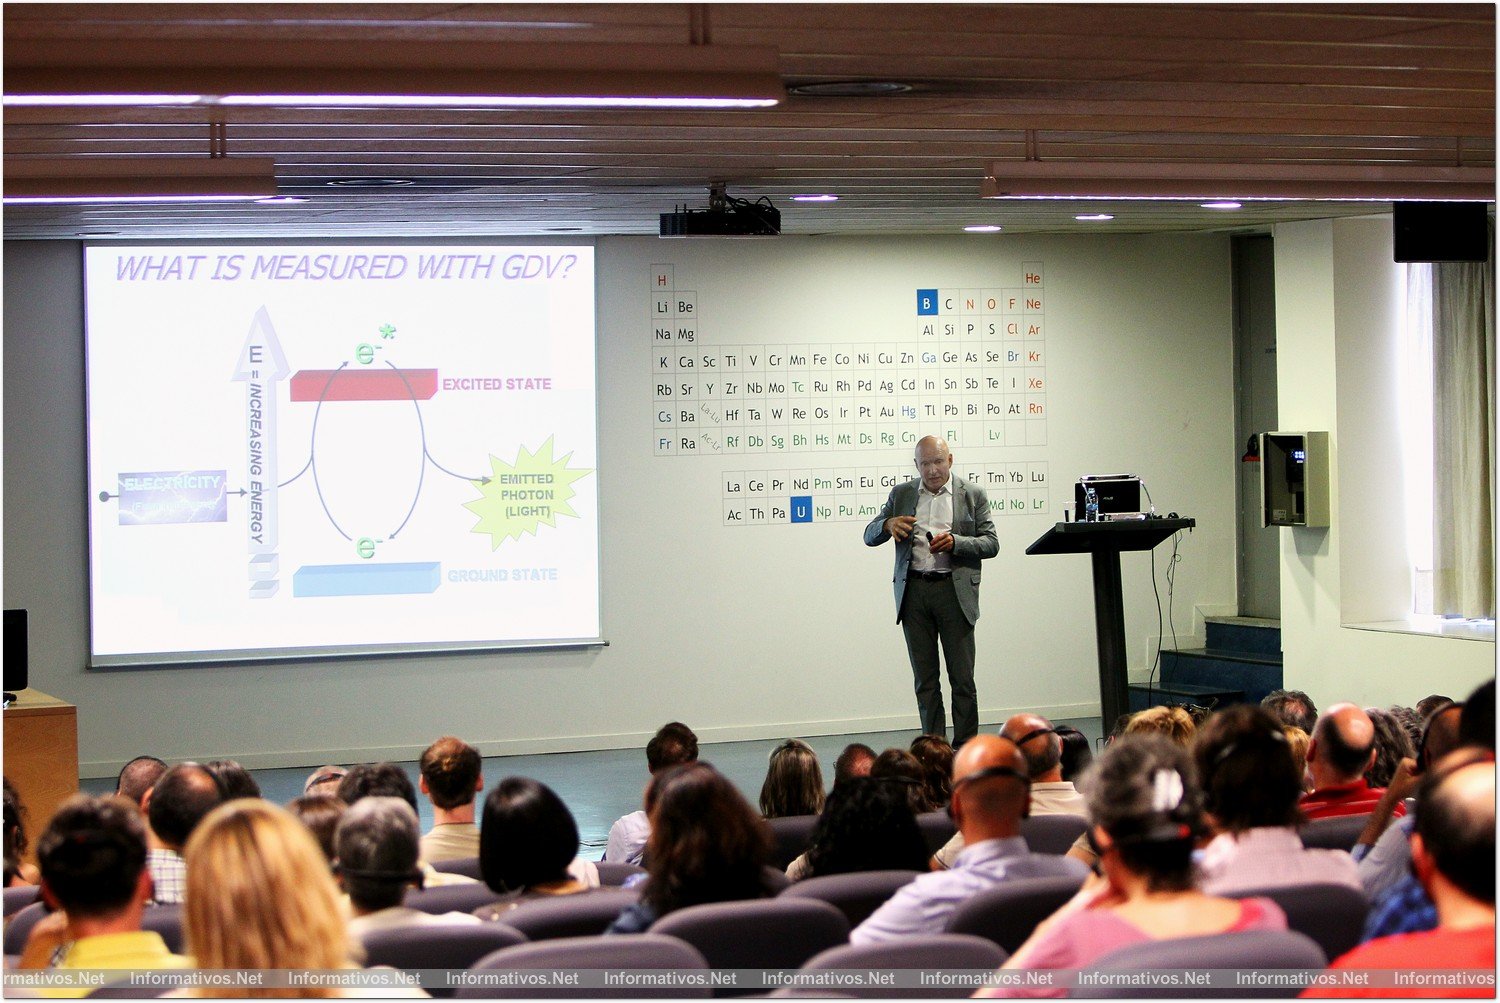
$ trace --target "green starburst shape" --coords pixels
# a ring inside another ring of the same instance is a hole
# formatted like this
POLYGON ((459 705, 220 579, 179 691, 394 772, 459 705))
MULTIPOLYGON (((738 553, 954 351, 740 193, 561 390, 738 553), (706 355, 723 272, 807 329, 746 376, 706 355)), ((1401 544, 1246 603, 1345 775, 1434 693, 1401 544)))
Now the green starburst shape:
POLYGON ((594 471, 583 468, 568 468, 571 452, 557 460, 553 456, 553 440, 550 436, 535 452, 528 452, 524 446, 520 447, 516 461, 511 465, 491 454, 491 477, 488 483, 472 482, 481 493, 481 498, 463 504, 480 518, 472 532, 490 535, 492 550, 496 550, 506 540, 513 537, 518 540, 526 533, 536 534, 541 524, 556 527, 557 517, 579 517, 569 503, 575 495, 573 483, 594 471))

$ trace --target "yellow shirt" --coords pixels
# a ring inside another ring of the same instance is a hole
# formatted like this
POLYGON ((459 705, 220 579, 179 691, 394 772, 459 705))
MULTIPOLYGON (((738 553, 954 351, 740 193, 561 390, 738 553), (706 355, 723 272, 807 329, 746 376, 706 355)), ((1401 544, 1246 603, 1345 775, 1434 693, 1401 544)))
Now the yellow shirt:
MULTIPOLYGON (((190 958, 171 953, 159 934, 153 931, 132 931, 86 937, 74 942, 68 949, 56 969, 126 970, 131 969, 175 969, 191 967, 190 958)), ((82 998, 97 987, 81 988, 41 989, 41 994, 50 998, 82 998)))

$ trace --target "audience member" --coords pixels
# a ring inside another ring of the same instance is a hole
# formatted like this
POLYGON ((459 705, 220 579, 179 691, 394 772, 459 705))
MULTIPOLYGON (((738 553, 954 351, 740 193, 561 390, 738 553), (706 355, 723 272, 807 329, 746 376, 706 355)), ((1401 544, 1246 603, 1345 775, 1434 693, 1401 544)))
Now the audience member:
POLYGON ((1020 833, 1020 821, 1027 813, 1031 783, 1024 754, 1010 740, 992 735, 978 735, 964 744, 955 757, 950 811, 966 844, 949 869, 923 874, 898 891, 850 934, 851 944, 865 944, 895 940, 906 936, 941 933, 957 906, 976 893, 1013 879, 1075 875, 1081 880, 1088 870, 1077 862, 1060 856, 1031 853, 1020 833))
POLYGON ((891 780, 903 786, 906 792, 909 804, 914 814, 918 815, 939 810, 927 797, 922 764, 909 751, 898 748, 890 748, 881 752, 872 764, 870 778, 891 780))
POLYGON ((609 927, 608 933, 643 933, 658 919, 678 909, 704 903, 765 897, 772 893, 766 865, 771 849, 769 828, 731 782, 709 764, 693 762, 669 767, 652 776, 646 796, 651 829, 644 860, 648 874, 638 902, 625 910, 609 927))
POLYGON ((863 743, 849 743, 835 760, 834 789, 841 783, 856 777, 868 777, 876 757, 875 751, 869 746, 863 743))
POLYGON ((1206 846, 1199 861, 1199 887, 1207 894, 1231 894, 1252 889, 1314 883, 1334 883, 1362 889, 1354 859, 1345 850, 1305 849, 1296 829, 1300 821, 1301 780, 1282 724, 1263 708, 1241 703, 1222 710, 1207 719, 1195 738, 1193 757, 1202 788, 1206 818, 1214 837, 1206 846))
POLYGON ((770 753, 767 773, 760 792, 759 805, 763 817, 772 818, 818 814, 822 811, 825 798, 821 771, 815 751, 807 744, 797 739, 786 739, 770 753))
MULTIPOLYGON (((64 948, 56 967, 64 969, 148 969, 184 967, 188 960, 171 953, 158 933, 141 930, 142 915, 151 894, 151 879, 146 866, 146 831, 136 808, 122 799, 77 794, 58 809, 37 844, 44 900, 56 911, 36 924, 17 967, 45 968, 56 950, 64 948)), ((82 997, 91 989, 54 990, 47 995, 82 997)))
MULTIPOLYGON (((1314 789, 1302 798, 1301 807, 1308 820, 1355 814, 1367 814, 1375 808, 1384 790, 1371 787, 1363 777, 1376 757, 1375 726, 1368 715, 1353 703, 1339 703, 1329 708, 1316 720, 1308 752, 1308 769, 1314 789)), ((1404 807, 1397 805, 1397 814, 1404 814, 1404 807)))
POLYGON ((348 896, 353 915, 348 924, 349 935, 357 941, 372 932, 417 926, 446 926, 476 923, 480 921, 467 913, 432 914, 402 905, 408 889, 421 886, 423 876, 419 864, 419 822, 415 811, 400 798, 380 796, 364 797, 344 812, 335 833, 338 878, 348 896))
MULTIPOLYGON (((1061 814, 1086 815, 1085 800, 1072 783, 1061 779, 1062 741, 1046 718, 1033 714, 1019 714, 1008 718, 999 735, 1014 743, 1024 756, 1030 783, 1029 815, 1061 814)), ((959 832, 932 857, 932 870, 950 867, 965 845, 964 837, 959 832)))
MULTIPOLYGON (((397 797, 404 801, 416 812, 418 808, 416 789, 406 771, 396 763, 388 762, 353 765, 339 782, 336 795, 351 807, 361 799, 369 796, 397 797)), ((423 887, 476 883, 474 879, 461 874, 436 871, 424 857, 419 865, 423 873, 423 887)))
POLYGON ((952 767, 955 751, 944 735, 920 735, 912 741, 909 750, 922 766, 924 773, 924 787, 927 800, 938 810, 945 809, 951 796, 951 783, 952 767))
POLYGON ((1107 746, 1123 736, 1128 725, 1134 714, 1127 712, 1117 716, 1111 727, 1109 734, 1105 737, 1105 745, 1107 746))
POLYGON ((1145 709, 1132 715, 1124 730, 1125 735, 1148 733, 1160 733, 1184 749, 1191 746, 1197 727, 1196 722, 1187 709, 1176 705, 1160 705, 1145 709))
POLYGON ((903 784, 865 777, 850 779, 835 787, 812 834, 808 850, 792 861, 785 872, 792 881, 831 874, 879 870, 923 870, 927 868, 928 851, 909 804, 903 784))
POLYGON ((1277 689, 1268 694, 1261 702, 1261 707, 1267 710, 1283 724, 1299 727, 1311 735, 1318 719, 1318 712, 1315 704, 1306 693, 1296 690, 1277 689))
POLYGON ((4 887, 29 886, 36 885, 40 879, 37 868, 24 860, 29 844, 26 828, 28 813, 17 790, 6 776, 3 780, 3 819, 4 887))
MULTIPOLYGON (((694 732, 682 722, 670 722, 659 729, 646 748, 648 771, 652 777, 667 767, 696 761, 698 757, 698 740, 694 732)), ((647 811, 638 810, 621 817, 611 826, 602 860, 640 865, 650 833, 647 811)))
POLYGON ((143 798, 142 809, 149 823, 147 864, 153 883, 152 904, 178 904, 184 901, 186 870, 182 851, 189 838, 202 819, 223 802, 222 787, 212 773, 200 764, 188 762, 168 768, 143 798))
MULTIPOLYGON (((1423 779, 1419 792, 1411 851, 1413 871, 1437 908, 1436 929, 1374 939, 1333 961, 1332 970, 1473 969, 1493 971, 1496 963, 1495 940, 1495 767, 1492 755, 1467 749, 1446 758, 1423 779)), ((1397 987, 1362 988, 1339 984, 1308 988, 1303 997, 1494 997, 1494 985, 1457 985, 1444 981, 1436 985, 1414 983, 1397 987)))
POLYGON ((324 794, 336 797, 339 784, 349 771, 344 767, 336 765, 325 765, 312 772, 308 777, 304 785, 304 795, 324 794))
POLYGON ((1455 703, 1451 698, 1438 694, 1432 694, 1417 702, 1414 708, 1421 721, 1425 724, 1435 710, 1441 707, 1455 703))
POLYGON ((1310 742, 1310 735, 1299 727, 1291 725, 1284 725, 1283 729, 1293 760, 1298 779, 1299 793, 1307 793, 1311 788, 1309 779, 1307 775, 1307 753, 1310 742))
POLYGON ((437 740, 424 751, 419 762, 421 792, 428 797, 434 807, 434 826, 421 839, 422 858, 432 863, 478 857, 480 844, 480 831, 475 822, 475 802, 477 793, 483 788, 481 756, 475 748, 454 737, 446 736, 437 740))
POLYGON ((1075 784, 1093 761, 1093 747, 1087 736, 1077 729, 1069 725, 1059 725, 1054 728, 1062 743, 1061 762, 1061 779, 1075 784))
POLYGON ((1412 748, 1415 749, 1420 741, 1424 723, 1424 718, 1413 708, 1393 704, 1385 710, 1394 719, 1406 736, 1412 748))
POLYGON ((1409 739, 1399 720, 1390 712, 1373 707, 1364 709, 1374 728, 1375 739, 1374 746, 1375 758, 1363 776, 1370 787, 1383 789, 1389 786, 1399 763, 1404 759, 1413 759, 1415 755, 1415 743, 1409 739))
POLYGON ((287 804, 288 810, 304 824, 312 834, 331 865, 336 859, 335 833, 339 822, 348 806, 332 794, 313 794, 300 796, 287 804))
MULTIPOLYGON (((1093 834, 1097 844, 1104 875, 1090 878, 1074 898, 1041 924, 1002 967, 1006 969, 1081 969, 1113 950, 1146 941, 1260 929, 1285 929, 1285 915, 1268 899, 1236 900, 1205 895, 1194 887, 1193 847, 1202 823, 1198 790, 1188 752, 1161 735, 1126 735, 1106 749, 1084 782, 1093 834)), ((980 990, 979 996, 1061 995, 1066 991, 999 988, 980 990)))
POLYGON ((538 781, 515 776, 503 779, 487 797, 483 810, 479 859, 483 880, 503 900, 475 911, 481 919, 494 920, 527 899, 583 893, 600 886, 596 866, 576 859, 579 847, 579 832, 573 815, 554 791, 538 781), (582 874, 575 867, 586 868, 582 874))
POLYGON ((121 769, 117 779, 116 795, 124 798, 136 805, 141 804, 143 797, 168 769, 168 764, 157 757, 143 755, 132 759, 121 769))
POLYGON ((1496 680, 1492 677, 1473 691, 1463 703, 1464 708, 1460 723, 1459 741, 1461 745, 1482 747, 1494 751, 1496 747, 1496 731, 1495 700, 1496 680))
POLYGON ((242 798, 262 798, 261 789, 249 772, 238 761, 228 760, 206 762, 205 768, 217 778, 224 793, 224 801, 242 798))

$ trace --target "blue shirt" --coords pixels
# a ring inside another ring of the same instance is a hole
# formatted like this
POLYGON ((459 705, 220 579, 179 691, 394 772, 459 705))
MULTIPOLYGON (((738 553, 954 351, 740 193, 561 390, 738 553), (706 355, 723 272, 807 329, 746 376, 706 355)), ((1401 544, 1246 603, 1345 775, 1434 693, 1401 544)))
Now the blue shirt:
POLYGON ((1437 926, 1437 913, 1434 905, 1421 885, 1414 876, 1408 875, 1374 900, 1368 915, 1361 943, 1397 934, 1434 930, 1437 926))

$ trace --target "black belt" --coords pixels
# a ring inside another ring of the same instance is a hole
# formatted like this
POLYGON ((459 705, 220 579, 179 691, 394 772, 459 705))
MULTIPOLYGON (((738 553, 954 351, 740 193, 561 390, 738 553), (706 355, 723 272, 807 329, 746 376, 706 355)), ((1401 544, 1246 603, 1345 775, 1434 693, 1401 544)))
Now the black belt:
POLYGON ((951 579, 951 572, 908 570, 907 580, 941 581, 951 579))

